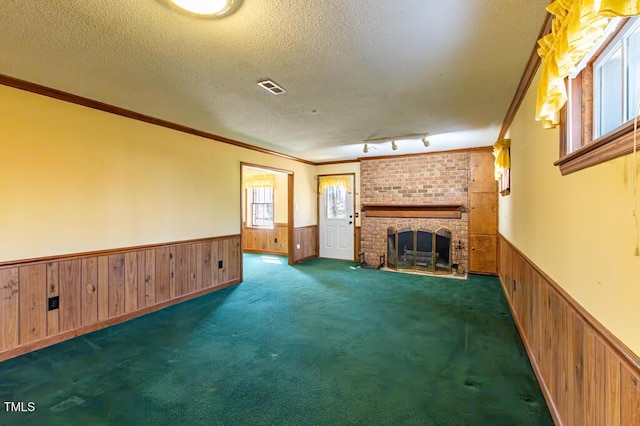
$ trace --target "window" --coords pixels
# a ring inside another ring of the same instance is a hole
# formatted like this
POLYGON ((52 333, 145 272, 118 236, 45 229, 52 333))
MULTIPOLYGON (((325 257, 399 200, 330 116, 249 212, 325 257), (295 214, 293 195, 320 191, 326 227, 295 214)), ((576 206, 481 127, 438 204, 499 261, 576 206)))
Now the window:
POLYGON ((331 185, 333 186, 328 186, 324 189, 326 200, 326 219, 346 219, 348 210, 347 207, 347 189, 342 185, 331 185))
POLYGON ((640 18, 613 21, 608 30, 609 36, 586 57, 579 66, 580 71, 567 79, 568 101, 562 112, 561 125, 560 158, 555 164, 559 166, 563 175, 630 153, 632 149, 633 121, 637 113, 637 106, 640 95, 640 18))
POLYGON ((599 137, 618 127, 635 116, 640 85, 640 21, 634 20, 625 26, 593 63, 594 83, 594 137, 599 137))
POLYGON ((251 206, 251 226, 258 227, 273 227, 273 188, 252 188, 248 190, 249 205, 251 206))

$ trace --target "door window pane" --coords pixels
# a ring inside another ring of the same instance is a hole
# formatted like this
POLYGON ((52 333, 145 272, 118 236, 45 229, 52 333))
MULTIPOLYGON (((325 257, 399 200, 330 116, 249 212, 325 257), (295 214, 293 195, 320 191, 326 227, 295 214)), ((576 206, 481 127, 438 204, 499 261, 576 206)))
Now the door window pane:
POLYGON ((325 188, 326 210, 326 219, 347 219, 347 195, 346 188, 337 184, 333 186, 329 186, 325 188))

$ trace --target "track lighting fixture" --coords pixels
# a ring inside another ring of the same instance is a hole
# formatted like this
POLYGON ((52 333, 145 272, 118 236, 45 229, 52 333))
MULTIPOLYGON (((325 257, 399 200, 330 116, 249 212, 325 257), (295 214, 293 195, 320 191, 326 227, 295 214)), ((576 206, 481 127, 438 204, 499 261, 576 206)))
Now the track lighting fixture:
POLYGON ((368 153, 371 148, 377 148, 372 143, 390 142, 392 150, 394 151, 398 150, 397 140, 421 140, 425 148, 430 146, 430 141, 427 139, 428 133, 422 133, 420 134, 411 134, 380 138, 374 138, 363 140, 364 145, 363 152, 368 153))

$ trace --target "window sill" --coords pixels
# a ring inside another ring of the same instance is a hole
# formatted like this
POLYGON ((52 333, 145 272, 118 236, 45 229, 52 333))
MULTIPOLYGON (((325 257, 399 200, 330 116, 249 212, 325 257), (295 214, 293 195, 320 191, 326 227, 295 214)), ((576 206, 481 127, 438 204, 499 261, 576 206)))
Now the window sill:
POLYGON ((554 165, 559 167, 562 175, 566 175, 631 153, 633 152, 633 119, 610 132, 583 146, 555 162, 554 165))

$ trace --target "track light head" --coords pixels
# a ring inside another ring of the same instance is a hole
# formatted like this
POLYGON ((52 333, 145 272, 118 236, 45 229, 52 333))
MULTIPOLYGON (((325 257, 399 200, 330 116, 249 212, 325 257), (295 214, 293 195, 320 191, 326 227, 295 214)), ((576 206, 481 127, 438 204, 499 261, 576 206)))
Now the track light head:
POLYGON ((424 147, 428 147, 430 146, 430 142, 427 138, 426 136, 422 138, 422 141, 424 145, 424 147))
POLYGON ((364 153, 368 153, 369 149, 368 145, 366 142, 364 145, 363 151, 364 153))
POLYGON ((391 140, 391 146, 393 151, 394 149, 394 151, 398 149, 398 148, 397 144, 395 140, 391 140))

